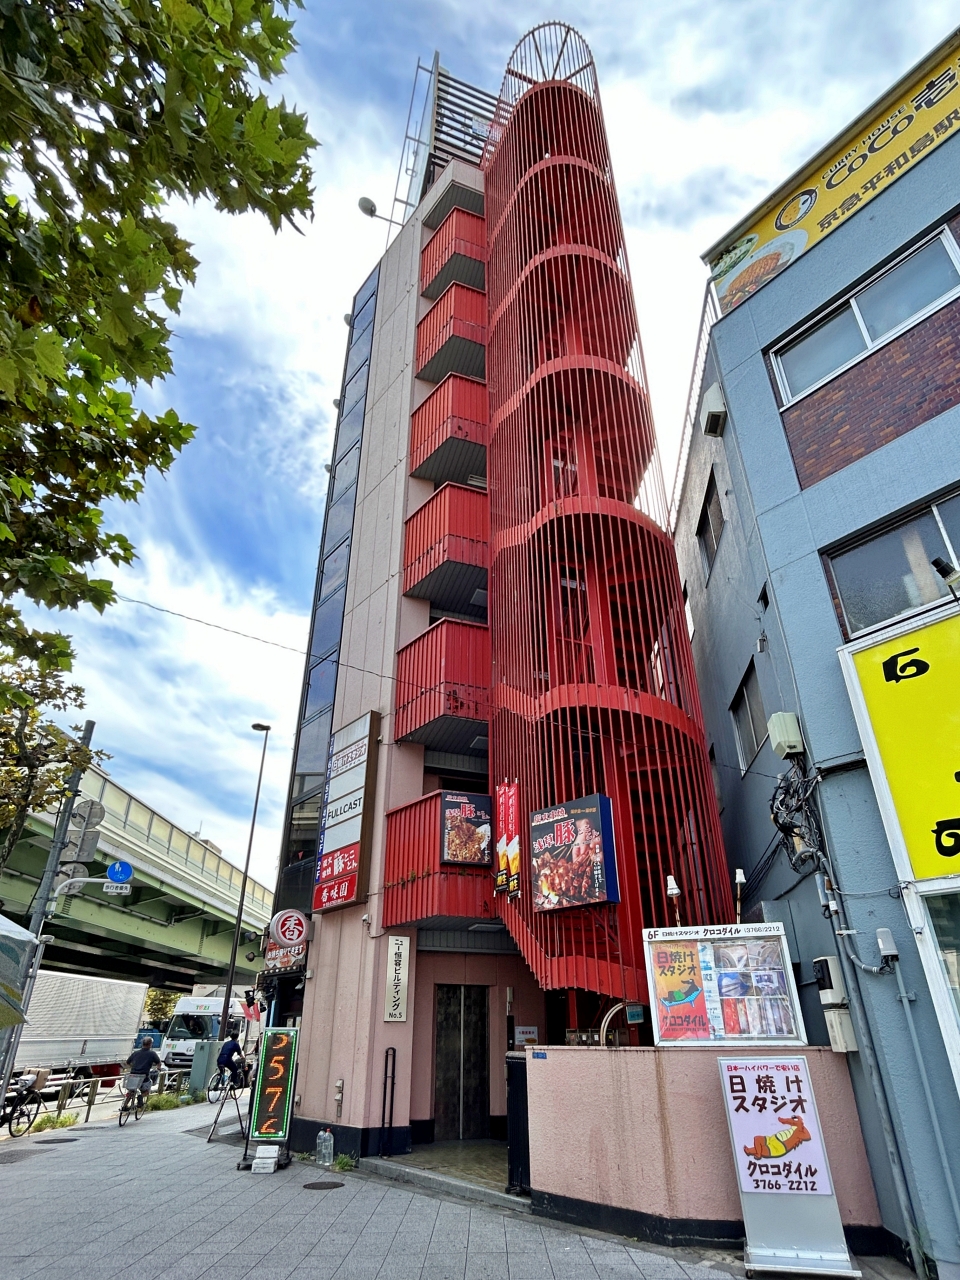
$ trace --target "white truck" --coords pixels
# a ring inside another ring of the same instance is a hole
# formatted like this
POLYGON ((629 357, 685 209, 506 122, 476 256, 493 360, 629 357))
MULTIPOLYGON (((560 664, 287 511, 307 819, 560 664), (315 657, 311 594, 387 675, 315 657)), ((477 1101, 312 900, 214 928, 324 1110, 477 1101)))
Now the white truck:
POLYGON ((28 1067, 50 1068, 53 1073, 87 1077, 116 1074, 108 1068, 121 1066, 130 1055, 141 1020, 148 987, 144 984, 58 971, 41 969, 37 976, 13 1068, 17 1073, 28 1067))
MULTIPOLYGON (((158 1051, 164 1066, 175 1069, 191 1068, 196 1046, 199 1041, 218 1039, 223 1002, 222 991, 220 995, 184 996, 178 1000, 171 1020, 158 1051)), ((230 999, 228 1021, 229 1029, 234 1031, 245 1052, 249 1052, 259 1035, 260 1023, 251 1017, 247 1007, 237 996, 230 999)))

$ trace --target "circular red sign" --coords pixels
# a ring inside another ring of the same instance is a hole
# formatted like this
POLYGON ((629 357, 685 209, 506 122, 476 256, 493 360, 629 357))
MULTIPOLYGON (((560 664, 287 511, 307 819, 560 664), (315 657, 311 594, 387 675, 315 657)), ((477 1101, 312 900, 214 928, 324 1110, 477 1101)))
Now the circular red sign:
POLYGON ((309 920, 301 911, 294 909, 286 909, 275 914, 270 923, 269 931, 271 939, 280 946, 290 947, 304 942, 308 936, 309 920))

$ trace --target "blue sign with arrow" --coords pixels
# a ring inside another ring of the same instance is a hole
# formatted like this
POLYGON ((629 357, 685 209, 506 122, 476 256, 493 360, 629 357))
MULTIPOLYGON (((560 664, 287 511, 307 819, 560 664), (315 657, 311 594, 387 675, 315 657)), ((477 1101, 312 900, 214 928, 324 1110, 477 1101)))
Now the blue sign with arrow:
POLYGON ((107 869, 107 876, 109 880, 115 883, 122 884, 131 880, 134 875, 132 865, 124 861, 116 861, 109 865, 107 869))

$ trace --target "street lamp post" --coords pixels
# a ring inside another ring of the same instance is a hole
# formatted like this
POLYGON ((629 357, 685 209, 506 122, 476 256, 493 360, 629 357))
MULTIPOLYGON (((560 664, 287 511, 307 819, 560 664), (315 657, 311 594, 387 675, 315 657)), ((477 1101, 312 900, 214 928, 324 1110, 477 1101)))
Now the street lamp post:
POLYGON ((229 1013, 229 1009, 235 973, 237 955, 242 927, 242 917, 257 813, 268 739, 271 726, 257 722, 251 726, 253 730, 264 733, 263 744, 245 862, 236 917, 235 926, 218 1036, 218 1040, 225 1040, 229 1013))

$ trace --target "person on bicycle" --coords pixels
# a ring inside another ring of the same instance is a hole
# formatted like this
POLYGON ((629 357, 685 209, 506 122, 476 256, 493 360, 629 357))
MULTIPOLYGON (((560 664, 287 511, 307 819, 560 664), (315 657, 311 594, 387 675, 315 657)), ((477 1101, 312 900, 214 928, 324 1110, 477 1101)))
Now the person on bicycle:
POLYGON ((224 1069, 229 1069, 234 1087, 242 1087, 244 1082, 243 1069, 245 1062, 241 1046, 235 1032, 230 1029, 230 1039, 225 1041, 218 1055, 217 1066, 224 1069))
POLYGON ((161 1066, 161 1060, 159 1056, 153 1049, 153 1038, 147 1035, 143 1040, 141 1048, 134 1051, 126 1061, 126 1065, 130 1068, 131 1073, 135 1075, 142 1075, 144 1079, 141 1088, 144 1095, 149 1094, 151 1085, 151 1069, 161 1066))

